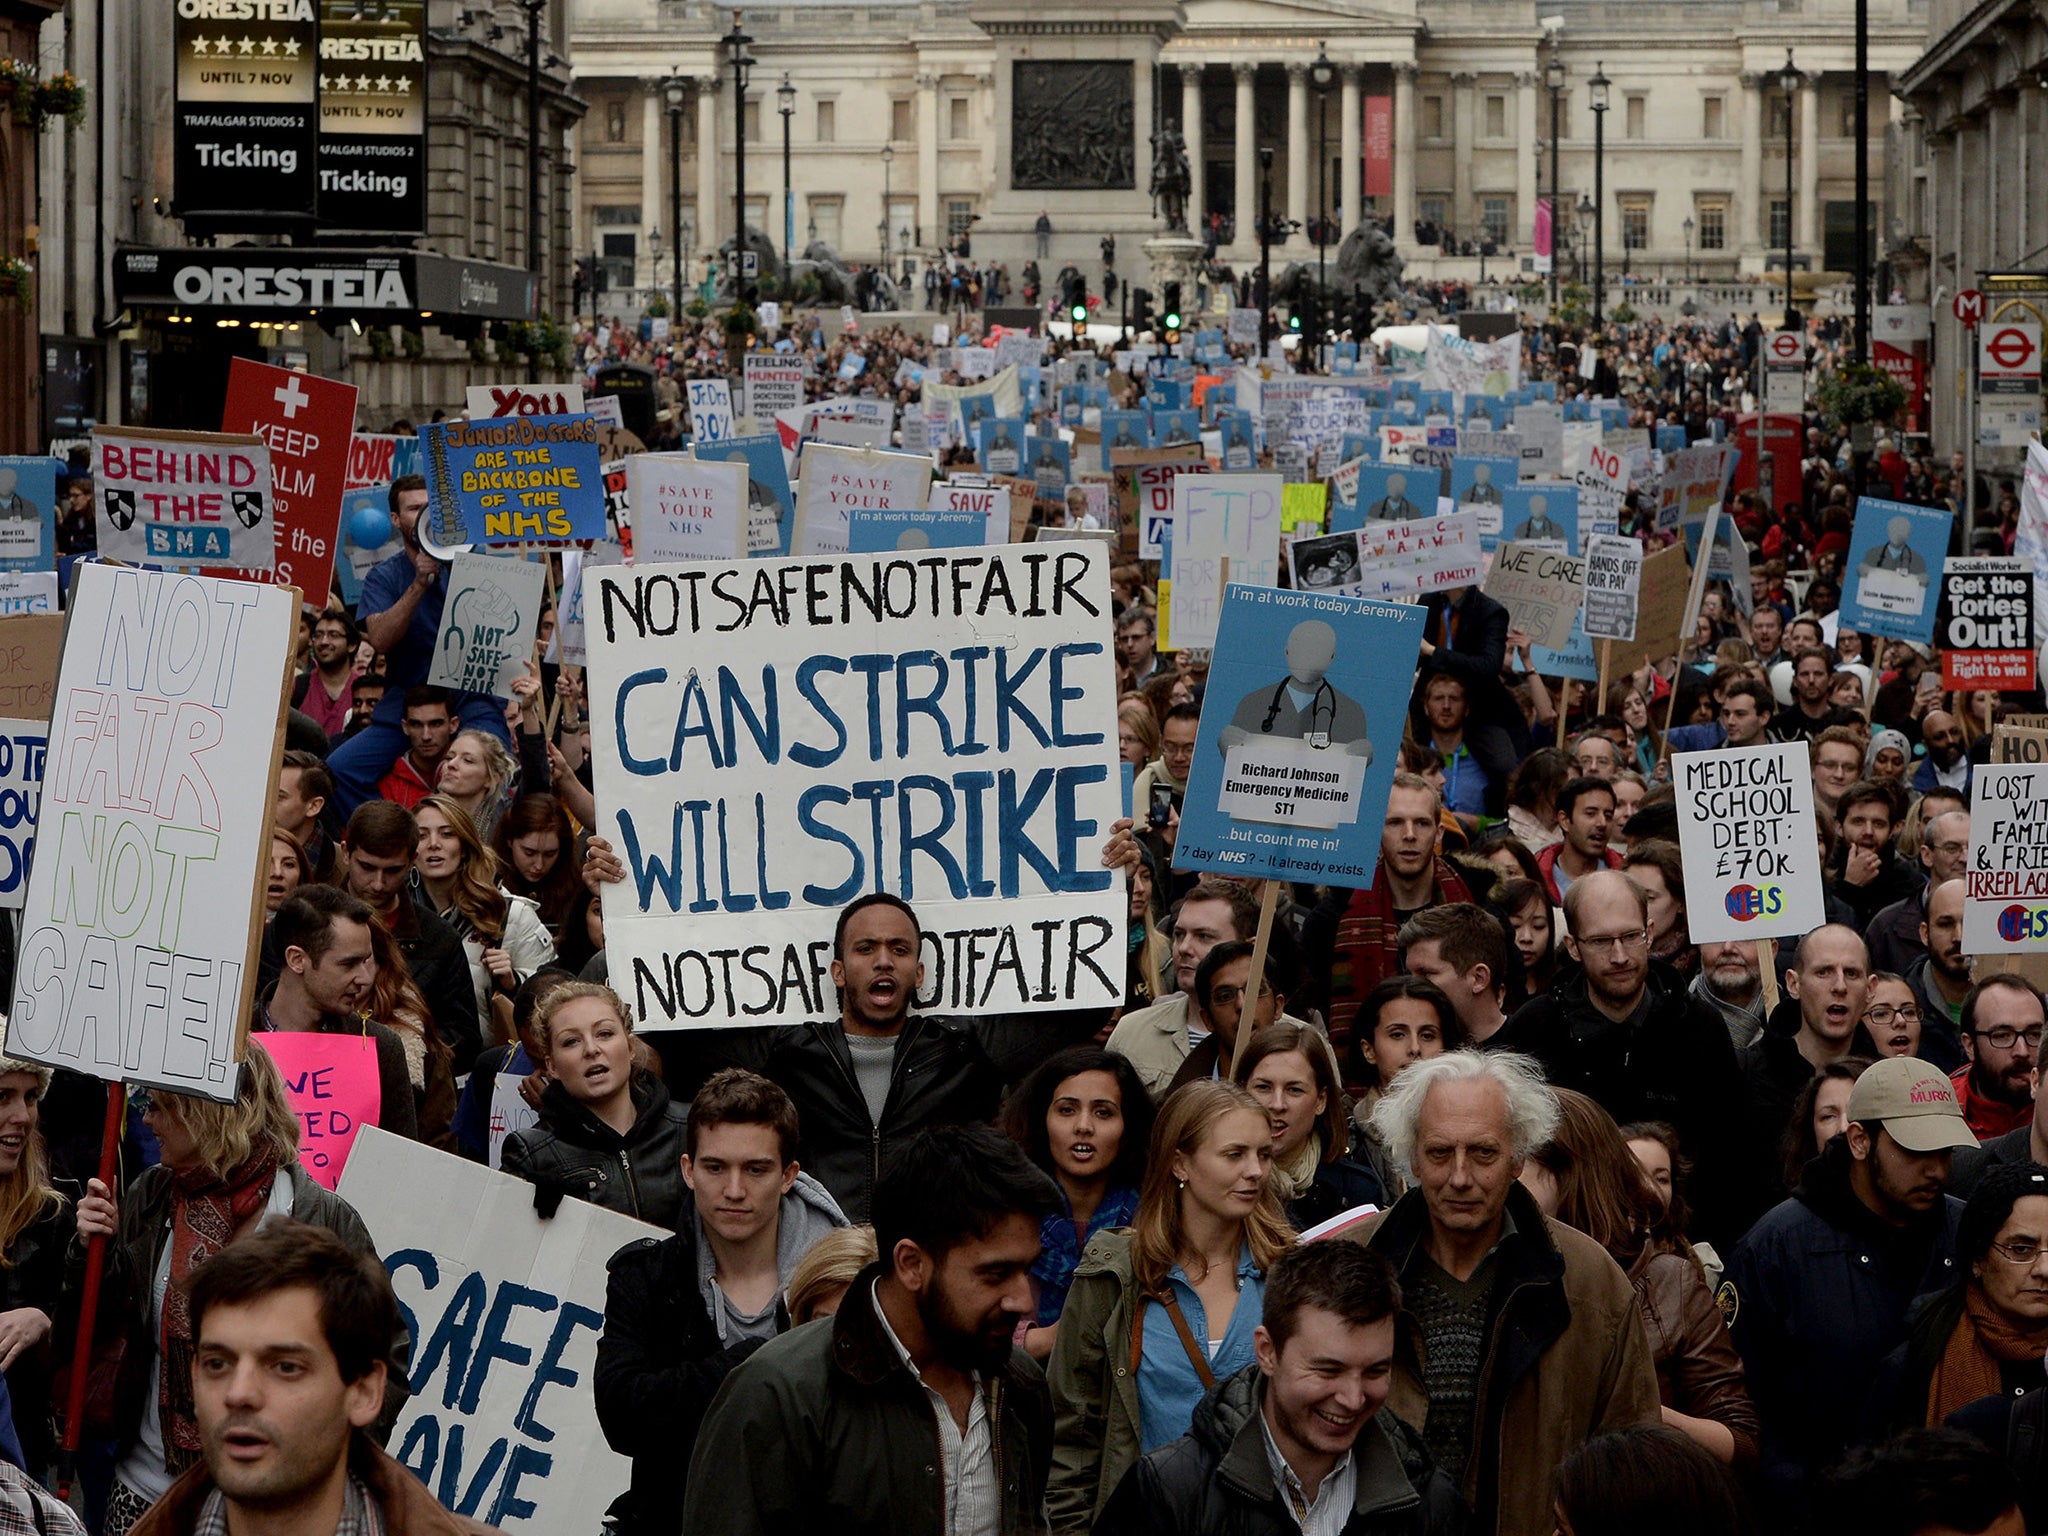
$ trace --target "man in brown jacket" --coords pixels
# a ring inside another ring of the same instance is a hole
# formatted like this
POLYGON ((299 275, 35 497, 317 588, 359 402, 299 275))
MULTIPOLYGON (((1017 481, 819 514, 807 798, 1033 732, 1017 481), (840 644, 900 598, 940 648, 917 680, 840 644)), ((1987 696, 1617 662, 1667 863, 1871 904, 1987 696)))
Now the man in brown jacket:
POLYGON ((1528 1057, 1467 1049, 1420 1062, 1403 1071, 1375 1108, 1372 1121, 1396 1165, 1410 1168, 1417 1185, 1357 1240, 1389 1257, 1400 1274, 1405 1303, 1397 1338, 1391 1408, 1418 1431, 1474 1512, 1473 1531, 1510 1536, 1551 1536, 1555 1469, 1584 1440, 1606 1431, 1661 1422, 1652 1355, 1631 1284, 1605 1251, 1586 1236, 1545 1217, 1516 1179, 1525 1159, 1555 1134, 1559 1108, 1536 1063, 1528 1057))
POLYGON ((312 1536, 490 1536, 494 1529, 445 1510, 420 1481, 365 1434, 383 1404, 387 1354, 400 1319, 394 1292, 376 1255, 355 1253, 327 1229, 278 1220, 226 1246, 193 1275, 189 1299, 193 1331, 193 1401, 204 1461, 187 1472, 135 1525, 130 1536, 210 1536, 229 1531, 288 1530, 312 1536))

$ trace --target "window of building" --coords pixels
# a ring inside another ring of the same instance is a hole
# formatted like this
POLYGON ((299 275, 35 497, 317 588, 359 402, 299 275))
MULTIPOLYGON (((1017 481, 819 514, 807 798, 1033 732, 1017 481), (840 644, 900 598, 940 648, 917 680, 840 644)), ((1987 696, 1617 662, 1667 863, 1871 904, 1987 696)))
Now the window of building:
POLYGON ((1695 244, 1700 251, 1720 251, 1725 249, 1728 205, 1725 200, 1702 198, 1696 204, 1695 244))
POLYGON ((611 230, 601 233, 600 258, 607 289, 628 289, 634 286, 637 233, 631 230, 611 230))
POLYGON ((914 129, 912 113, 913 103, 908 99, 899 99, 891 101, 891 109, 889 137, 892 142, 906 142, 914 137, 914 129))
POLYGON ((1767 243, 1774 251, 1781 251, 1789 244, 1791 224, 1791 206, 1788 200, 1774 197, 1769 204, 1767 243))
POLYGON ((1782 144, 1790 130, 1788 125, 1791 105, 1782 92, 1775 92, 1767 98, 1768 102, 1766 134, 1773 143, 1782 144))
POLYGON ((830 143, 836 140, 836 102, 831 100, 818 100, 815 105, 815 140, 820 143, 830 143))
POLYGON ((1484 237, 1503 247, 1509 242, 1512 219, 1511 200, 1505 196, 1489 196, 1482 199, 1482 224, 1484 237))
POLYGON ((640 205, 594 205, 591 215, 593 224, 597 226, 622 226, 629 229, 637 229, 641 216, 640 205))
POLYGON ((1425 95, 1422 100, 1422 114, 1421 137, 1426 140, 1440 140, 1445 137, 1444 118, 1444 101, 1440 95, 1425 95))
POLYGON ((946 234, 949 240, 955 238, 968 230, 975 216, 975 205, 973 199, 951 199, 945 204, 946 234))
POLYGON ((761 139, 761 102, 757 99, 750 99, 744 104, 743 113, 744 134, 748 143, 759 143, 761 139))
POLYGON ((1499 94, 1489 94, 1484 99, 1484 136, 1496 140, 1507 138, 1506 119, 1506 97, 1499 94))
POLYGON ((1845 89, 1841 92, 1838 103, 1839 123, 1839 137, 1853 141, 1856 132, 1855 121, 1855 107, 1853 89, 1845 89))
POLYGON ((1725 98, 1715 95, 1703 98, 1702 136, 1707 139, 1718 140, 1724 136, 1725 109, 1725 98))
POLYGON ((967 140, 973 137, 969 99, 963 97, 949 98, 948 109, 949 114, 948 137, 955 140, 967 140))
MULTIPOLYGON (((1823 263, 1830 270, 1851 271, 1854 266, 1855 238, 1855 202, 1848 200, 1831 200, 1823 203, 1823 263)), ((1872 241, 1876 240, 1879 227, 1878 205, 1874 201, 1868 205, 1867 225, 1872 241)))
POLYGON ((626 110, 624 101, 614 98, 605 103, 605 142, 617 144, 624 142, 626 137, 626 110))
POLYGON ((766 230, 768 210, 766 198, 750 196, 746 199, 745 214, 748 225, 755 229, 766 230))
POLYGON ((1647 194, 1620 197, 1623 239, 1625 249, 1641 250, 1648 248, 1652 200, 1647 194))
POLYGON ((1433 225, 1440 228, 1444 225, 1448 199, 1444 195, 1422 197, 1418 203, 1418 217, 1420 222, 1433 225))
POLYGON ((842 242, 843 199, 839 196, 821 197, 813 195, 807 198, 807 239, 816 239, 838 250, 842 242))
POLYGON ((1640 94, 1631 94, 1625 98, 1625 110, 1624 115, 1625 137, 1629 139, 1643 139, 1646 134, 1646 98, 1640 94))

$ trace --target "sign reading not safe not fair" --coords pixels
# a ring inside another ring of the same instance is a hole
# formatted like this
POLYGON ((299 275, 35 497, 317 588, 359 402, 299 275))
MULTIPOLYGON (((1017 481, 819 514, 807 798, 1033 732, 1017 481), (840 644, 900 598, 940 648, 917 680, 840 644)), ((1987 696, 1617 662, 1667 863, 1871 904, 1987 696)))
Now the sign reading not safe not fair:
POLYGON ((1082 540, 1057 547, 1008 546, 869 556, 585 569, 584 617, 598 803, 628 878, 607 903, 606 939, 613 980, 649 1028, 735 1026, 832 1012, 831 941, 839 908, 864 893, 883 889, 909 901, 925 923, 923 1005, 961 1014, 1114 1006, 1124 992, 1126 894, 1099 854, 1120 811, 1108 550, 1082 540))

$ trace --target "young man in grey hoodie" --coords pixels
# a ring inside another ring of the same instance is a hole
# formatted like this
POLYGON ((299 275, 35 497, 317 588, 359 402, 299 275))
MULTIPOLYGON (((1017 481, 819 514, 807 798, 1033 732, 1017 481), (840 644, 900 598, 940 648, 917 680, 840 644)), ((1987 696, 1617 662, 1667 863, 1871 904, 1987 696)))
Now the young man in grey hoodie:
POLYGON ((633 1459, 632 1485, 609 1510, 619 1536, 673 1536, 680 1530, 687 1466, 704 1410, 726 1375, 757 1348, 789 1326, 782 1295, 794 1268, 820 1236, 849 1223, 830 1193, 798 1166, 799 1124, 794 1104, 780 1086, 754 1073, 729 1068, 711 1077, 691 1104, 681 1173, 694 1198, 672 1237, 637 1241, 613 1256, 593 1387, 600 1422, 611 1448, 633 1459))

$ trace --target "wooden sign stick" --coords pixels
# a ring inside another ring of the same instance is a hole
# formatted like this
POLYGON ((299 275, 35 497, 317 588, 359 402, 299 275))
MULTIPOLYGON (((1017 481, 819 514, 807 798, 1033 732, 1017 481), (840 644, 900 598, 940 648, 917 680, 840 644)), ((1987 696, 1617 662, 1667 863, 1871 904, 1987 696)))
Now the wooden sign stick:
POLYGON ((1270 939, 1282 882, 1272 879, 1264 880, 1260 911, 1251 960, 1251 973, 1245 994, 1232 1055, 1230 1075, 1233 1080, 1247 1048, 1250 1036, 1256 1026, 1256 1011, 1261 992, 1270 939))

